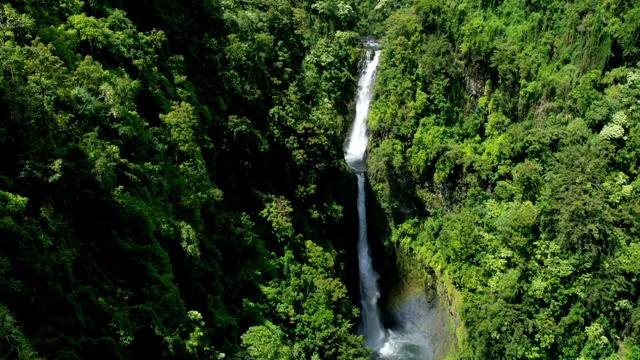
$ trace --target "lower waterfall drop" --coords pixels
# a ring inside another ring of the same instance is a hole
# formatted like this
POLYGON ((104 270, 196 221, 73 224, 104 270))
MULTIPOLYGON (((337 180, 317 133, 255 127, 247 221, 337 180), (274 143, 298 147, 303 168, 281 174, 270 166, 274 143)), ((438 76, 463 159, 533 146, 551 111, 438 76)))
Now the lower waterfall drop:
POLYGON ((359 220, 359 236, 357 248, 359 264, 362 325, 362 332, 364 336, 365 345, 375 349, 380 347, 385 337, 385 334, 377 305, 380 295, 377 283, 379 276, 373 267, 367 236, 366 204, 365 199, 366 194, 365 189, 365 177, 363 172, 357 172, 358 186, 358 196, 357 200, 359 220))

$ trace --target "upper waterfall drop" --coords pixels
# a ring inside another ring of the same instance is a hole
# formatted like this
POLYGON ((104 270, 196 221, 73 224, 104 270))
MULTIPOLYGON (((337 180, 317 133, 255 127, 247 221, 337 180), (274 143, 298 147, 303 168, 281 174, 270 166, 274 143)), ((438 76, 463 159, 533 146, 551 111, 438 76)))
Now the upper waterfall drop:
POLYGON ((359 80, 358 85, 356 108, 356 115, 353 126, 345 145, 345 159, 348 165, 358 171, 364 171, 366 167, 364 159, 368 141, 368 131, 366 122, 372 95, 372 87, 375 77, 377 65, 379 60, 380 50, 368 50, 366 56, 364 70, 359 80), (373 51, 373 59, 371 57, 373 51))

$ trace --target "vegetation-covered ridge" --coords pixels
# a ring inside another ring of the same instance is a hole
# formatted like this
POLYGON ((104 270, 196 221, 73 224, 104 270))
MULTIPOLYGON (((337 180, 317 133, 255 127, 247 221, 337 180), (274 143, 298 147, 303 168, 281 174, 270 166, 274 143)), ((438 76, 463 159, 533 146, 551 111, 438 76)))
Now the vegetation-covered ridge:
POLYGON ((345 190, 351 179, 341 154, 358 60, 357 7, 348 0, 304 1, 220 1, 20 0, 0 3, 0 300, 0 358, 42 358, 57 359, 124 358, 365 359, 368 352, 352 329, 357 310, 346 297, 341 256, 344 237, 352 234, 343 218, 343 207, 354 202, 345 190))
POLYGON ((393 227, 392 244, 422 260, 446 285, 459 290, 458 314, 465 331, 459 331, 461 351, 456 356, 465 359, 640 359, 640 183, 638 179, 640 143, 640 8, 637 1, 418 0, 402 3, 383 1, 369 4, 370 18, 385 22, 371 29, 382 36, 383 49, 369 123, 374 141, 368 156, 369 174, 377 200, 385 210, 393 227))

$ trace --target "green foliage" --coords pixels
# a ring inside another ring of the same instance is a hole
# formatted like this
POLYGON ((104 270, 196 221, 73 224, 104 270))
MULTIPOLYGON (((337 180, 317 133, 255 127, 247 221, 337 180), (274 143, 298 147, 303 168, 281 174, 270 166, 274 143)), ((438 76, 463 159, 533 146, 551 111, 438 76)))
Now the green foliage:
POLYGON ((35 360, 40 359, 33 347, 30 340, 22 334, 21 330, 16 325, 16 320, 6 306, 0 306, 0 356, 4 359, 35 360))
POLYGON ((423 0, 388 11, 382 32, 383 49, 369 123, 374 138, 369 153, 369 175, 376 198, 386 212, 393 228, 392 243, 402 251, 415 253, 450 288, 460 292, 462 301, 449 310, 460 319, 458 358, 468 359, 582 359, 634 357, 639 331, 633 324, 638 305, 638 269, 633 263, 639 237, 637 107, 640 96, 638 90, 637 21, 630 18, 639 8, 633 2, 539 1, 453 1, 423 0))
POLYGON ((3 202, 2 207, 2 215, 8 215, 7 213, 23 212, 25 210, 28 199, 24 197, 7 192, 3 191, 0 191, 0 199, 1 197, 3 202))
POLYGON ((278 260, 282 265, 282 278, 272 281, 262 289, 266 296, 269 305, 277 315, 279 325, 269 322, 263 325, 252 327, 242 338, 248 353, 255 359, 366 359, 369 351, 361 346, 362 336, 355 336, 351 330, 351 321, 358 313, 357 309, 349 305, 346 295, 346 288, 338 279, 334 278, 335 255, 330 254, 311 241, 304 241, 305 253, 301 260, 297 260, 292 250, 286 250, 284 256, 278 260))
POLYGON ((340 153, 355 82, 358 35, 353 31, 360 13, 354 2, 289 2, 277 0, 254 2, 165 2, 150 0, 141 5, 115 0, 25 0, 0 5, 0 152, 0 199, 0 300, 15 312, 37 351, 51 359, 112 358, 204 359, 230 357, 244 352, 241 339, 262 338, 267 344, 274 340, 252 328, 283 329, 282 343, 301 354, 351 359, 363 356, 362 339, 352 335, 354 310, 347 298, 333 245, 341 246, 343 196, 336 195, 348 177, 340 153), (264 290, 274 286, 303 291, 295 277, 304 274, 310 303, 302 305, 264 290), (286 324, 277 307, 294 307, 298 321, 286 324), (307 250, 302 237, 317 244, 307 250))
POLYGON ((265 325, 255 326, 248 329, 246 333, 242 335, 243 342, 247 348, 247 353, 254 358, 259 359, 285 360, 291 358, 291 349, 283 343, 283 333, 279 328, 270 322, 267 322, 265 325))

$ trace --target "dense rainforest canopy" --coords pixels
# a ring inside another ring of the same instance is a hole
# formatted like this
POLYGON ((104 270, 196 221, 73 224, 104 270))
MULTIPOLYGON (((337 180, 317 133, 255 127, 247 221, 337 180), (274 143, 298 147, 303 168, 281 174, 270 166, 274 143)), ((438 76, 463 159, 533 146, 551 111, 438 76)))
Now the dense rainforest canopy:
POLYGON ((412 258, 412 264, 440 284, 457 327, 457 342, 449 357, 468 359, 640 359, 640 4, 632 0, 415 0, 411 1, 293 0, 143 0, 17 0, 0 3, 0 358, 13 359, 157 358, 162 359, 366 359, 369 352, 355 332, 358 310, 346 291, 345 244, 354 241, 354 178, 342 159, 342 146, 351 118, 359 55, 359 35, 378 36, 383 47, 369 122, 371 133, 368 174, 375 199, 388 221, 385 245, 412 258))
POLYGON ((225 1, 132 1, 21 0, 0 4, 0 282, 1 324, 0 358, 43 358, 53 359, 126 358, 265 358, 364 359, 368 353, 352 327, 358 311, 347 297, 337 253, 342 250, 344 188, 351 180, 341 157, 358 60, 357 8, 349 2, 225 1))

